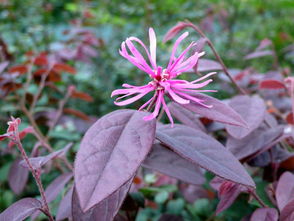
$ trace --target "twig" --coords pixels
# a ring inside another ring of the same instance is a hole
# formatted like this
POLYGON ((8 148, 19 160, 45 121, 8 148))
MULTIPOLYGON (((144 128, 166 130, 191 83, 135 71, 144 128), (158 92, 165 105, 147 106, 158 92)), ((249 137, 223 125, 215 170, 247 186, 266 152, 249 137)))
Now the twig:
POLYGON ((262 207, 267 208, 269 207, 263 202, 263 201, 256 193, 255 191, 252 191, 251 194, 258 202, 262 207))
POLYGON ((44 210, 43 210, 44 212, 48 217, 50 221, 54 221, 54 220, 50 212, 50 211, 46 198, 45 193, 41 180, 39 171, 35 170, 30 162, 28 157, 23 147, 19 137, 18 129, 16 128, 14 132, 14 137, 13 141, 14 141, 18 148, 21 153, 22 157, 25 161, 29 168, 35 180, 42 198, 44 210))
POLYGON ((41 81, 39 85, 38 90, 36 94, 34 94, 32 103, 30 107, 30 111, 29 109, 30 114, 33 114, 35 106, 38 100, 38 99, 42 92, 45 86, 46 80, 48 76, 51 71, 52 67, 49 67, 47 71, 41 76, 41 81))
POLYGON ((65 105, 69 99, 72 94, 72 92, 73 92, 71 88, 70 87, 67 91, 66 95, 65 96, 59 103, 57 112, 55 116, 55 117, 50 125, 49 129, 45 138, 48 142, 49 138, 49 135, 50 133, 54 128, 58 122, 60 118, 62 115, 64 108, 65 105))
POLYGON ((186 23, 188 26, 192 28, 197 32, 204 38, 205 38, 207 43, 211 49, 214 55, 222 67, 222 68, 224 72, 227 76, 232 82, 239 91, 239 92, 243 94, 247 94, 237 83, 235 80, 228 71, 228 70, 223 61, 217 52, 213 44, 200 28, 189 21, 187 19, 186 23))

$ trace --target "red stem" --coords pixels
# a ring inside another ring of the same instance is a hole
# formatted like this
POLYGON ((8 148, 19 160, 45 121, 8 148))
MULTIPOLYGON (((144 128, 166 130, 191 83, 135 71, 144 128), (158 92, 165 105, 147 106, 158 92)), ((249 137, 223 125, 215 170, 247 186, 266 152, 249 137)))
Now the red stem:
POLYGON ((44 189, 40 178, 40 174, 35 170, 31 164, 27 155, 24 149, 20 140, 18 130, 17 130, 15 131, 14 132, 14 140, 13 140, 16 144, 18 148, 21 153, 22 157, 25 161, 29 168, 35 180, 42 198, 44 210, 43 210, 44 212, 48 217, 50 221, 54 221, 53 217, 50 212, 50 211, 46 198, 44 189))

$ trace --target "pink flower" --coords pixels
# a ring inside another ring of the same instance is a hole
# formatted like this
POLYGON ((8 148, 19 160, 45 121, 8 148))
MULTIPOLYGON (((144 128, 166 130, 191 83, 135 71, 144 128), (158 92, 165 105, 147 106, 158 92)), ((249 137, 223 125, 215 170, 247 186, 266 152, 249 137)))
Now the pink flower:
POLYGON ((187 52, 197 44, 193 42, 176 58, 176 50, 181 41, 188 36, 188 32, 183 33, 176 41, 173 47, 170 59, 166 68, 164 69, 156 64, 156 38, 154 30, 150 27, 149 31, 150 47, 150 52, 141 40, 135 37, 127 38, 121 45, 120 54, 141 70, 147 73, 152 79, 147 85, 141 86, 135 86, 127 84, 122 85, 125 89, 119 89, 112 92, 111 96, 121 95, 123 96, 118 97, 114 103, 119 106, 127 105, 133 103, 152 91, 155 91, 154 96, 138 109, 141 110, 150 104, 155 106, 152 114, 145 117, 144 120, 150 120, 155 118, 158 116, 161 106, 163 108, 172 124, 173 124, 173 120, 164 98, 164 95, 168 95, 172 100, 180 104, 187 104, 191 101, 199 104, 208 108, 212 107, 205 104, 202 101, 188 94, 192 92, 215 92, 215 90, 195 90, 203 87, 209 84, 213 80, 209 79, 201 83, 200 82, 216 73, 210 73, 198 79, 191 82, 174 79, 178 76, 187 71, 192 69, 196 64, 200 56, 204 55, 204 52, 200 53, 196 52, 186 59, 187 52), (145 59, 132 42, 136 42, 142 46, 146 53, 150 63, 147 63, 145 59), (121 101, 121 99, 133 95, 133 97, 121 101))

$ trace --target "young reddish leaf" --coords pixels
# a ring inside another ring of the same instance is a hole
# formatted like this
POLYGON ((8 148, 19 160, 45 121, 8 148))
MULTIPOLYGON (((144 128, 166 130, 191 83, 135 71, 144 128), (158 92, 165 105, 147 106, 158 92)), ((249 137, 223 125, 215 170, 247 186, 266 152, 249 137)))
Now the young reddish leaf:
POLYGON ((294 155, 293 155, 291 156, 290 156, 286 159, 285 159, 281 162, 279 166, 281 167, 279 168, 283 168, 283 169, 291 171, 294 170, 294 155))
POLYGON ((76 72, 75 68, 74 68, 71 66, 67 64, 63 63, 58 63, 53 66, 53 70, 58 73, 65 72, 72 73, 70 74, 75 74, 76 72))
POLYGON ((286 88, 284 83, 281 81, 273 79, 264 79, 266 80, 262 80, 259 84, 259 88, 262 89, 284 89, 286 88))
POLYGON ((108 221, 113 220, 118 211, 122 204, 132 183, 132 177, 131 179, 117 189, 115 192, 108 196, 89 210, 88 211, 84 213, 83 210, 80 205, 80 201, 78 195, 76 191, 74 191, 73 196, 72 213, 73 221, 95 220, 104 221, 108 221))
POLYGON ((260 97, 256 96, 251 97, 247 96, 236 96, 230 101, 229 105, 246 121, 248 127, 247 128, 229 125, 226 125, 226 129, 228 133, 232 136, 237 139, 241 139, 245 137, 254 130, 259 127, 259 126, 263 121, 265 116, 266 108, 264 102, 260 97))
POLYGON ((154 140, 156 124, 156 120, 148 121, 142 119, 149 113, 129 110, 118 110, 107 115, 98 120, 87 132, 82 140, 80 149, 77 154, 75 162, 75 182, 77 193, 79 197, 82 208, 85 212, 113 193, 134 176, 134 174, 151 149, 154 140))
POLYGON ((13 191, 14 193, 19 194, 22 192, 25 187, 28 180, 29 171, 26 169, 20 166, 19 163, 21 160, 22 159, 18 159, 14 161, 10 168, 8 176, 8 182, 10 187, 13 191))
POLYGON ((294 219, 294 200, 292 199, 293 200, 289 202, 282 210, 280 214, 280 221, 293 221, 294 219))
POLYGON ((78 98, 84 100, 88 102, 93 102, 93 97, 88 94, 84 92, 79 92, 81 91, 74 90, 71 95, 71 97, 76 98, 78 98))
POLYGON ((9 67, 8 73, 16 73, 23 74, 27 73, 28 69, 26 65, 16 65, 18 66, 14 66, 10 68, 9 67))
POLYGON ((3 221, 17 221, 24 220, 28 217, 33 213, 38 210, 42 208, 41 202, 39 200, 32 198, 24 198, 16 202, 9 207, 0 214, 0 220, 3 221))
MULTIPOLYGON (((19 133, 19 137, 21 140, 24 139, 27 134, 34 133, 34 131, 33 127, 30 126, 26 128, 19 133)), ((9 141, 8 146, 10 148, 14 146, 16 144, 12 141, 9 141)))
POLYGON ((81 111, 70 108, 64 108, 63 111, 66 115, 67 114, 73 115, 77 117, 83 119, 81 120, 89 121, 90 119, 87 115, 82 112, 81 111))
POLYGON ((56 221, 60 221, 68 218, 69 219, 71 218, 72 214, 72 203, 73 187, 71 187, 61 201, 59 205, 56 217, 56 221))
POLYGON ((181 31, 185 28, 189 26, 187 23, 183 22, 178 22, 177 24, 168 31, 164 37, 163 41, 164 43, 172 39, 173 38, 181 31))
POLYGON ((234 155, 236 158, 240 160, 245 158, 260 151, 261 150, 265 147, 269 147, 273 146, 276 142, 275 141, 282 137, 284 129, 284 128, 280 126, 275 128, 269 129, 265 131, 262 129, 257 129, 242 139, 237 139, 230 137, 229 137, 227 141, 226 146, 234 155))
POLYGON ((0 75, 2 73, 9 64, 9 62, 7 61, 3 61, 5 62, 1 62, 0 65, 0 75))
POLYGON ((281 212, 285 206, 293 199, 294 195, 294 176, 293 174, 289 172, 284 172, 286 173, 283 173, 278 182, 276 190, 276 198, 278 207, 281 212))
POLYGON ((197 65, 193 68, 199 72, 213 71, 217 70, 221 70, 223 69, 221 65, 217 62, 213 60, 208 59, 204 59, 202 57, 197 63, 197 65))
POLYGON ((218 214, 230 207, 234 202, 239 195, 240 193, 249 191, 249 189, 244 186, 237 183, 231 182, 218 177, 215 177, 211 182, 211 186, 216 190, 218 191, 218 196, 220 200, 220 201, 217 206, 216 213, 217 214, 218 214))
POLYGON ((35 58, 34 63, 36 65, 42 66, 44 65, 48 65, 48 61, 46 53, 41 53, 35 58))
POLYGON ((236 158, 220 143, 211 137, 200 131, 181 125, 176 125, 175 128, 168 128, 169 124, 167 127, 160 127, 156 134, 156 138, 159 140, 178 154, 191 162, 202 167, 219 176, 230 181, 242 184, 251 188, 255 188, 255 184, 244 168, 236 158))
POLYGON ((46 73, 48 70, 44 68, 40 68, 42 69, 39 69, 34 72, 34 76, 40 76, 46 73))
POLYGON ((277 210, 273 208, 259 208, 255 210, 250 219, 250 221, 278 221, 278 217, 279 217, 277 210))
MULTIPOLYGON (((205 107, 199 104, 192 102, 188 104, 180 105, 182 106, 187 109, 191 111, 209 119, 223 123, 238 126, 248 127, 246 123, 239 114, 235 112, 232 108, 220 101, 212 97, 203 94, 197 93, 198 94, 193 94, 194 97, 201 100, 207 105, 212 105, 212 107, 210 108, 205 107)), ((179 105, 181 104, 177 104, 173 102, 172 105, 179 105)))
POLYGON ((49 73, 48 80, 48 81, 53 82, 60 82, 62 80, 61 75, 55 72, 56 71, 52 71, 49 73))
MULTIPOLYGON (((54 159, 63 155, 71 148, 72 144, 73 143, 71 143, 67 145, 67 146, 60 150, 54 152, 45 156, 30 158, 29 159, 30 162, 33 168, 33 169, 37 170, 39 169, 48 162, 54 159)), ((27 164, 23 159, 19 164, 23 167, 28 168, 29 168, 27 164)))
MULTIPOLYGON (((63 189, 65 185, 69 182, 73 175, 72 173, 66 173, 59 176, 51 182, 49 186, 45 189, 45 194, 47 201, 47 203, 49 203, 53 201, 63 189)), ((40 212, 38 211, 31 216, 32 221, 33 220, 39 216, 40 212)))
POLYGON ((184 124, 191 127, 195 129, 199 129, 204 132, 206 132, 206 130, 205 128, 199 119, 197 115, 190 111, 186 109, 179 105, 174 105, 170 103, 168 106, 171 113, 175 118, 184 124))
POLYGON ((261 57, 267 56, 271 56, 275 53, 271 50, 264 50, 262 51, 256 51, 245 56, 244 59, 247 60, 256 58, 261 57))
POLYGON ((158 143, 154 143, 152 150, 148 156, 143 163, 142 166, 147 168, 156 170, 160 172, 169 176, 174 177, 185 182, 197 185, 202 185, 205 181, 203 173, 199 167, 185 159, 181 157, 177 154, 169 150, 158 143))
POLYGON ((291 112, 286 116, 286 120, 288 124, 293 124, 294 126, 294 119, 293 112, 291 112))

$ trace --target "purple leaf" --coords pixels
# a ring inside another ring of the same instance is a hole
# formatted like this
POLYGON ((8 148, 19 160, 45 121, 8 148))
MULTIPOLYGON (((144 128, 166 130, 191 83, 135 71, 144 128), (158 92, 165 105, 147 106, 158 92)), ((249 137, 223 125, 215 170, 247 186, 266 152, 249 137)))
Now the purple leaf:
POLYGON ((264 129, 257 129, 242 139, 241 140, 230 137, 227 141, 226 146, 234 155, 238 160, 243 159, 254 154, 258 152, 261 153, 260 150, 264 149, 264 147, 270 147, 274 145, 276 140, 280 138, 283 134, 283 127, 280 127, 282 126, 270 129, 264 131, 264 129))
POLYGON ((49 203, 53 201, 58 195, 67 183, 69 182, 73 175, 72 173, 67 173, 59 176, 51 182, 51 184, 46 188, 45 193, 46 198, 48 202, 49 203))
POLYGON ((9 62, 7 61, 0 63, 0 75, 2 73, 9 64, 9 62))
MULTIPOLYGON (((70 144, 66 145, 67 146, 60 150, 59 150, 45 156, 30 158, 29 159, 30 162, 33 168, 36 170, 40 169, 45 164, 53 159, 54 159, 63 155, 71 148, 72 144, 71 142, 70 144)), ((23 159, 20 163, 21 166, 27 168, 29 168, 27 164, 23 159)))
POLYGON ((271 50, 265 50, 261 51, 256 51, 245 56, 244 59, 247 60, 260 57, 267 56, 271 56, 275 53, 271 50))
POLYGON ((195 129, 199 129, 203 131, 203 132, 207 132, 205 128, 199 119, 197 115, 190 111, 180 105, 174 105, 173 103, 169 103, 168 106, 171 113, 174 117, 182 123, 195 129))
POLYGON ((197 70, 199 72, 211 71, 216 70, 221 70, 223 69, 221 65, 217 62, 213 60, 200 58, 198 62, 196 68, 195 66, 195 70, 197 70))
POLYGON ((133 177, 115 191, 115 192, 108 196, 89 210, 85 213, 83 211, 80 205, 80 201, 78 198, 77 193, 78 192, 74 191, 73 196, 72 213, 73 221, 92 221, 90 220, 108 221, 113 220, 118 211, 121 206, 128 191, 132 183, 133 177))
POLYGON ((261 124, 265 117, 266 108, 264 102, 260 97, 256 96, 251 97, 242 95, 244 96, 237 96, 232 99, 229 104, 246 122, 248 127, 246 128, 237 126, 227 125, 226 128, 228 133, 232 136, 237 139, 242 139, 254 130, 259 127, 260 123, 261 124))
POLYGON ((218 177, 216 177, 211 181, 210 185, 215 189, 218 191, 218 196, 220 200, 220 201, 217 206, 216 213, 217 214, 218 214, 230 207, 234 202, 239 195, 240 193, 249 191, 249 189, 244 186, 237 183, 230 182, 218 177))
POLYGON ((276 190, 276 198, 278 207, 281 212, 285 206, 293 199, 294 195, 294 176, 293 174, 289 172, 284 172, 286 173, 283 173, 278 182, 276 190))
POLYGON ((169 150, 158 143, 155 143, 150 154, 148 156, 143 163, 142 166, 147 168, 156 170, 160 172, 169 176, 174 177, 185 182, 197 185, 202 185, 205 181, 203 173, 199 167, 185 159, 181 157, 177 154, 169 150))
POLYGON ((32 198, 25 198, 16 202, 9 207, 0 214, 0 220, 3 221, 18 221, 23 220, 30 216, 31 214, 40 209, 41 209, 42 206, 40 201, 36 199, 32 198))
MULTIPOLYGON (((71 173, 67 173, 59 176, 51 182, 51 183, 45 190, 45 195, 48 203, 52 202, 55 199, 72 177, 74 175, 71 173)), ((31 216, 32 220, 39 216, 40 212, 38 211, 31 216)))
POLYGON ((75 163, 75 181, 77 193, 79 197, 82 209, 86 211, 113 193, 126 182, 133 177, 138 168, 149 152, 152 146, 154 140, 156 124, 156 120, 148 121, 144 121, 142 118, 150 113, 128 110, 118 110, 107 115, 98 120, 87 132, 82 140, 80 150, 78 151, 75 163))
MULTIPOLYGON (((231 125, 247 127, 246 123, 239 114, 235 112, 232 108, 220 101, 210 96, 198 93, 197 94, 193 94, 194 97, 201 100, 207 105, 212 105, 212 107, 208 108, 193 102, 188 103, 190 104, 180 105, 187 109, 202 116, 212 120, 227 124, 231 124, 231 125)), ((170 105, 178 105, 180 104, 173 103, 170 105)))
POLYGON ((156 138, 159 140, 178 154, 191 162, 202 167, 219 176, 225 179, 251 187, 255 188, 255 184, 244 168, 236 158, 220 143, 211 137, 200 131, 181 125, 176 125, 175 128, 171 128, 168 124, 165 128, 161 127, 156 134, 156 138))
POLYGON ((278 221, 278 213, 276 209, 272 208, 259 208, 255 210, 250 219, 250 221, 278 221))
POLYGON ((26 169, 20 166, 19 163, 21 160, 22 159, 18 159, 14 161, 10 168, 8 176, 8 182, 10 187, 13 191, 14 193, 19 194, 22 192, 25 187, 28 180, 29 171, 26 169))
POLYGON ((294 220, 294 200, 290 201, 282 210, 280 216, 280 221, 290 221, 294 220))
POLYGON ((72 216, 72 206, 71 208, 72 203, 73 187, 71 187, 61 201, 59 205, 57 213, 56 218, 57 221, 63 220, 72 216))

